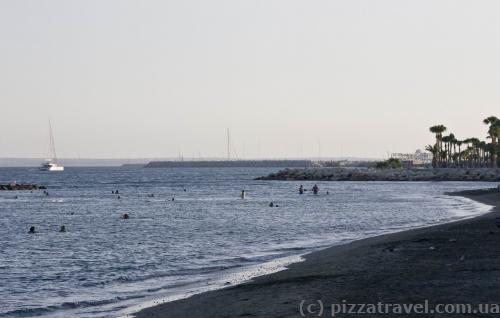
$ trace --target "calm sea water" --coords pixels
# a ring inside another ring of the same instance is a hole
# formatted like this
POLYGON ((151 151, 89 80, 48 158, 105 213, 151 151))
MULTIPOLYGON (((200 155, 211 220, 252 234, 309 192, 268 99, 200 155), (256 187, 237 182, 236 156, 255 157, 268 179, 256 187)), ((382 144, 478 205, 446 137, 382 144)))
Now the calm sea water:
POLYGON ((253 181, 255 177, 267 174, 277 169, 153 169, 131 168, 69 168, 61 173, 50 173, 24 168, 0 169, 0 182, 32 182, 48 186, 49 197, 41 191, 0 192, 0 317, 116 317, 130 312, 131 307, 161 299, 168 299, 237 282, 254 275, 276 270, 282 258, 301 254, 317 248, 365 237, 404 229, 449 221, 486 212, 487 207, 466 199, 444 196, 445 191, 492 186, 485 183, 461 183, 319 182, 320 195, 298 194, 298 185, 312 188, 313 182, 287 182, 253 181), (239 199, 241 189, 247 190, 247 200, 239 199), (37 226, 37 234, 27 234, 31 225, 37 226), (64 223, 68 232, 59 233, 58 229, 64 223), (127 221, 119 217, 124 213, 131 215, 127 221), (271 200, 280 207, 268 207, 271 200), (120 196, 112 194, 113 190, 119 190, 120 196))

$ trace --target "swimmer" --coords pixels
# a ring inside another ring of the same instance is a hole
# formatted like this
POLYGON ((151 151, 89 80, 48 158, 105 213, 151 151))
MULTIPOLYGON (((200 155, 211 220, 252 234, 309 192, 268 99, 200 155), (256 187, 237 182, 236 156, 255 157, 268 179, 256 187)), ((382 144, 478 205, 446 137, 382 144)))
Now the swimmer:
POLYGON ((274 203, 272 202, 270 202, 269 207, 274 207, 274 203))
POLYGON ((319 188, 316 183, 312 189, 313 193, 316 195, 317 195, 319 191, 319 188))
POLYGON ((122 215, 122 219, 129 219, 129 215, 126 213, 122 215))
POLYGON ((35 232, 35 226, 31 226, 29 229, 29 233, 32 234, 36 233, 35 232))
POLYGON ((246 197, 246 195, 245 190, 242 190, 240 196, 241 199, 245 199, 246 197))
POLYGON ((303 185, 300 185, 299 190, 299 194, 304 194, 304 190, 303 185))
POLYGON ((66 232, 66 230, 65 225, 61 225, 59 231, 60 232, 66 232))

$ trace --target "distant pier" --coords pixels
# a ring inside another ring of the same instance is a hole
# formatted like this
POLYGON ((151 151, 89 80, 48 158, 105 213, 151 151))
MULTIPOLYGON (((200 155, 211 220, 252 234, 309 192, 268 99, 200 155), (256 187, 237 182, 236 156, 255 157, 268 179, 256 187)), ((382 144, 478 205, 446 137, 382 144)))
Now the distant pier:
POLYGON ((153 161, 144 166, 146 168, 246 168, 244 167, 253 168, 308 168, 313 166, 313 162, 309 160, 223 160, 219 161, 213 160, 215 161, 153 161))

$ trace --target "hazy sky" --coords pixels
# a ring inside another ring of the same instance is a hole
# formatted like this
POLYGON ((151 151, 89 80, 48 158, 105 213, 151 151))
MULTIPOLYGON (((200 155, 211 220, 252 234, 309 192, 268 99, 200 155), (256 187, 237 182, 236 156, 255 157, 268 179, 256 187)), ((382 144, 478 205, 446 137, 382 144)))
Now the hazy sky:
POLYGON ((412 151, 434 141, 427 127, 443 122, 459 137, 484 136, 487 130, 481 119, 492 114, 500 116, 500 1, 350 0, 338 1, 254 0, 142 1, 0 0, 0 156, 43 157, 46 153, 49 117, 53 124, 59 157, 125 158, 177 156, 180 150, 185 156, 225 156, 226 128, 230 128, 234 148, 240 157, 272 157, 317 156, 320 143, 322 156, 350 156, 383 157, 388 152, 412 151))

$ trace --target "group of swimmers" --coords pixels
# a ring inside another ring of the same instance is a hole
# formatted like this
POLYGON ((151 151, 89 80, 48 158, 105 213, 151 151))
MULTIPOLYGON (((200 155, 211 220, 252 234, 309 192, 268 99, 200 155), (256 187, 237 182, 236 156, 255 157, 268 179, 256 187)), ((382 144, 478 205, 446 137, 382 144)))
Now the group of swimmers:
MULTIPOLYGON (((318 195, 320 190, 317 184, 316 184, 312 187, 311 191, 312 189, 313 194, 318 195)), ((300 184, 299 190, 299 194, 304 194, 305 191, 307 191, 302 184, 301 186, 300 184)), ((242 190, 240 194, 240 198, 243 199, 247 198, 246 197, 246 194, 245 190, 242 190)), ((327 191, 326 194, 329 194, 329 191, 327 191)))
MULTIPOLYGON (((312 191, 314 195, 318 195, 320 190, 317 184, 316 184, 312 187, 311 191, 312 191)), ((305 191, 307 191, 302 184, 301 186, 300 184, 299 190, 299 194, 303 195, 305 191)), ((240 198, 243 199, 247 198, 246 197, 246 193, 245 190, 242 190, 240 194, 240 198)), ((279 207, 279 205, 274 203, 275 202, 270 202, 269 207, 279 207)), ((327 196, 329 192, 330 191, 326 191, 327 196)))
MULTIPOLYGON (((29 233, 32 234, 36 233, 36 230, 35 226, 31 226, 29 229, 29 233)), ((59 228, 59 232, 66 232, 66 228, 65 225, 61 225, 59 228)))
MULTIPOLYGON (((315 184, 311 189, 314 195, 318 195, 320 190, 317 184, 315 184)), ((306 192, 308 190, 304 189, 303 185, 300 185, 299 190, 299 194, 304 194, 305 190, 306 192)), ((242 190, 240 194, 240 199, 244 199, 246 198, 246 194, 245 190, 242 190)), ((36 229, 34 225, 29 228, 29 233, 36 233, 36 229)), ((59 232, 66 232, 66 230, 65 225, 61 225, 59 229, 59 232)), ((275 202, 270 202, 269 207, 279 207, 279 205, 274 203, 275 202)), ((129 219, 129 215, 126 213, 121 216, 122 219, 129 219)), ((112 194, 119 194, 119 190, 114 190, 113 189, 112 194)), ((148 194, 147 197, 151 197, 150 198, 154 197, 154 194, 148 194)), ((49 194, 48 192, 44 190, 44 194, 48 196, 49 194)), ((172 198, 171 201, 175 201, 175 198, 172 198)), ((184 192, 188 191, 184 187, 184 192)), ((325 194, 329 194, 328 190, 325 194)), ((118 196, 118 199, 120 199, 120 196, 118 196)))
MULTIPOLYGON (((314 195, 318 195, 320 190, 317 184, 315 184, 312 189, 311 189, 314 195)), ((303 185, 300 185, 299 190, 299 194, 304 194, 305 191, 308 191, 304 189, 303 185)), ((329 194, 329 191, 326 191, 326 194, 329 194)))
MULTIPOLYGON (((149 198, 153 198, 156 196, 152 193, 150 194, 145 195, 149 198)), ((112 191, 112 195, 113 194, 119 194, 119 192, 117 189, 116 191, 112 191)), ((172 196, 171 201, 175 201, 175 198, 173 197, 172 196)), ((117 199, 121 199, 121 196, 118 195, 117 198, 117 199)), ((184 189, 182 190, 185 192, 188 190, 184 189)))

